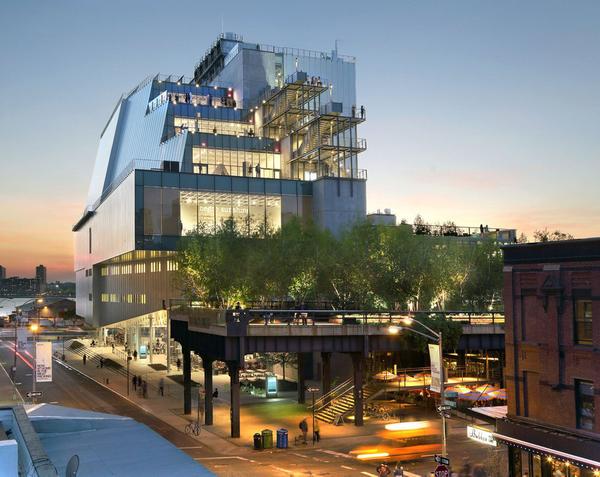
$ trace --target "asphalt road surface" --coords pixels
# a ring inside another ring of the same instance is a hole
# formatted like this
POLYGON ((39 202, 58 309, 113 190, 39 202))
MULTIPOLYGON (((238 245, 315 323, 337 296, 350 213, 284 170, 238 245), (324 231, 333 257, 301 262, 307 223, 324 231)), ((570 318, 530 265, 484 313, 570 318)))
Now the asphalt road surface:
MULTIPOLYGON (((224 455, 212 450, 186 434, 148 413, 134 404, 93 381, 55 361, 53 368, 53 383, 37 383, 36 390, 43 392, 42 402, 130 417, 148 426, 182 450, 220 476, 277 476, 292 475, 335 476, 374 475, 374 465, 357 462, 339 453, 313 449, 310 444, 299 452, 293 449, 251 452, 241 448, 239 455, 224 455)), ((17 365, 17 382, 19 391, 27 402, 26 393, 32 390, 32 346, 30 342, 25 349, 20 350, 17 365)), ((11 338, 0 339, 0 362, 9 373, 14 357, 11 338)))
MULTIPOLYGON (((298 448, 251 451, 243 447, 236 455, 225 455, 217 449, 211 449, 184 433, 182 429, 177 429, 155 417, 131 402, 75 371, 55 361, 53 368, 53 383, 37 383, 36 390, 43 392, 42 402, 130 417, 145 424, 218 475, 227 477, 240 476, 248 477, 269 476, 376 476, 375 467, 377 462, 361 462, 349 457, 346 452, 316 448, 309 444, 305 447, 298 448)), ((19 392, 25 397, 32 388, 32 342, 25 349, 20 350, 17 368, 17 380, 19 392)), ((14 357, 11 338, 0 335, 0 362, 9 373, 14 357)), ((422 462, 408 465, 404 468, 415 473, 417 469, 430 468, 422 462)), ((417 475, 428 475, 421 471, 417 475)))

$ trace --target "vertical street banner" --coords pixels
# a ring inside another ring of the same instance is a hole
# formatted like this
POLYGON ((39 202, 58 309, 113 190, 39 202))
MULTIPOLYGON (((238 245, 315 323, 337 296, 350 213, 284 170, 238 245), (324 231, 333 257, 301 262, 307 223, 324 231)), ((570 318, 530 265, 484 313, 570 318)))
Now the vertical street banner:
POLYGON ((35 358, 36 368, 35 372, 36 378, 36 382, 52 382, 52 342, 36 342, 36 354, 35 358))
POLYGON ((430 390, 434 392, 441 393, 441 360, 440 349, 439 345, 435 344, 429 344, 429 350, 431 366, 431 381, 430 390))

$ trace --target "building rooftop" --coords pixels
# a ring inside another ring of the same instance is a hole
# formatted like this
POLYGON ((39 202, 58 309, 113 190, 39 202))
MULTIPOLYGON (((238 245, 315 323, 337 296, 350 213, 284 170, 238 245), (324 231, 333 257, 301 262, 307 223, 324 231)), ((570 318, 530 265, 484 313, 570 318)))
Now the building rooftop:
POLYGON ((522 244, 508 245, 503 247, 504 257, 504 263, 508 265, 526 263, 545 263, 568 262, 600 260, 600 237, 578 239, 549 242, 542 242, 522 244))
MULTIPOLYGON (((31 446, 37 447, 32 450, 41 455, 46 463, 45 475, 65 475, 67 464, 73 455, 79 456, 79 474, 91 477, 145 475, 192 476, 213 476, 214 474, 146 426, 128 417, 88 411, 47 404, 25 406, 27 416, 25 417, 21 407, 14 408, 19 421, 18 426, 29 430, 30 437, 20 440, 20 446, 25 444, 34 464, 40 457, 32 454, 31 446), (47 472, 53 465, 55 472, 47 472)), ((5 428, 16 426, 9 422, 5 428)), ((37 473, 27 475, 41 475, 36 465, 37 473)))

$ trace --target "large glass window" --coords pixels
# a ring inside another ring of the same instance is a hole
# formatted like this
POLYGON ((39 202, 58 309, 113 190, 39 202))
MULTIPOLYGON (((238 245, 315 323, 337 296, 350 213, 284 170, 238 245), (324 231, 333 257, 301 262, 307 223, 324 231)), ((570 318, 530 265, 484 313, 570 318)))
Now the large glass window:
POLYGON ((144 221, 144 235, 159 235, 162 233, 161 220, 161 212, 162 192, 160 188, 144 187, 144 207, 143 211, 144 221))
POLYGON ((181 219, 182 225, 182 235, 186 235, 195 231, 198 221, 198 193, 190 191, 181 191, 180 194, 181 219))
POLYGON ((279 153, 250 151, 229 149, 220 149, 204 147, 192 147, 192 161, 194 165, 194 172, 199 173, 207 173, 211 174, 267 178, 281 178, 281 161, 279 153))
POLYGON ((594 389, 593 382, 581 380, 575 380, 577 428, 593 430, 594 426, 595 411, 594 394, 594 389))
POLYGON ((173 235, 178 236, 182 233, 182 229, 180 217, 180 191, 177 189, 173 189, 163 188, 162 201, 162 209, 163 213, 162 220, 162 235, 173 235))
POLYGON ((207 232, 213 232, 215 229, 215 193, 201 192, 197 193, 198 198, 198 225, 201 230, 207 232))
POLYGON ((591 345, 593 340, 592 331, 592 301, 588 299, 578 299, 575 301, 574 320, 574 338, 576 344, 580 344, 591 345))

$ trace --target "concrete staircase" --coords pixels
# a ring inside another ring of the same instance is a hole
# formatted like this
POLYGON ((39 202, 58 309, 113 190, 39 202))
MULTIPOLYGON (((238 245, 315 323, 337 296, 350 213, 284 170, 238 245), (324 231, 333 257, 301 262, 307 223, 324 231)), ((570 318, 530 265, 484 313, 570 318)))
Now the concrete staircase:
MULTIPOLYGON (((339 385, 326 395, 322 396, 319 400, 315 402, 315 417, 324 422, 332 424, 342 424, 344 416, 353 414, 354 410, 354 387, 351 378, 339 385)), ((382 388, 374 383, 368 383, 363 386, 363 406, 383 392, 382 388)))

